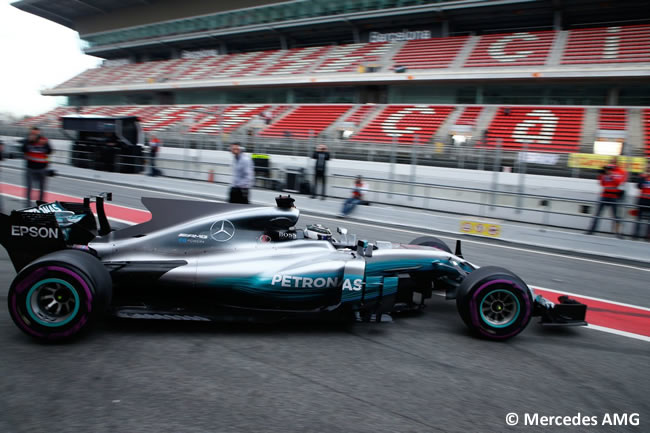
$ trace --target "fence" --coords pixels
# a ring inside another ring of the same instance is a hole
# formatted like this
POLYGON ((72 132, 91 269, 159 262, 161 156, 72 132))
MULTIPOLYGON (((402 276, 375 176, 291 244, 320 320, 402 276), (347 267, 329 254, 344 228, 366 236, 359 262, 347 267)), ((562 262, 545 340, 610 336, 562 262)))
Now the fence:
MULTIPOLYGON (((395 179, 390 168, 384 177, 365 177, 366 181, 372 186, 366 196, 371 203, 395 205, 484 218, 536 224, 546 226, 584 230, 588 228, 598 201, 542 194, 527 193, 524 187, 525 167, 521 167, 520 182, 509 191, 502 189, 494 175, 488 188, 443 185, 429 182, 417 182, 414 175, 409 179, 395 179)), ((207 181, 229 184, 231 175, 231 161, 207 161, 194 149, 185 148, 174 158, 156 158, 156 166, 168 177, 207 181)), ((58 151, 52 155, 52 162, 115 171, 133 173, 149 171, 151 162, 148 157, 130 157, 126 160, 116 159, 112 168, 98 161, 96 156, 82 152, 58 151)), ((355 176, 335 174, 328 178, 329 195, 341 198, 349 197, 355 176)), ((257 187, 277 186, 281 191, 288 169, 279 167, 270 167, 270 174, 258 180, 257 187), (266 182, 269 178, 274 179, 273 183, 266 182)), ((629 212, 638 210, 637 204, 621 203, 621 209, 627 235, 633 235, 636 229, 636 221, 629 212)), ((484 167, 494 169, 493 173, 498 173, 500 160, 497 153, 490 162, 484 161, 484 167)), ((613 217, 603 216, 604 221, 615 221, 613 217)), ((648 226, 648 221, 642 225, 648 226)))
MULTIPOLYGON (((429 141, 420 143, 416 135, 413 144, 399 144, 396 140, 391 143, 373 143, 359 142, 341 138, 321 138, 313 135, 306 139, 260 137, 253 129, 239 128, 234 134, 226 135, 191 134, 176 132, 157 132, 156 136, 161 139, 165 147, 173 147, 191 150, 226 150, 231 142, 241 142, 250 153, 265 153, 279 155, 309 156, 317 143, 327 144, 333 158, 351 160, 467 169, 476 170, 500 170, 521 173, 592 179, 596 179, 598 170, 569 168, 569 153, 551 154, 552 158, 545 158, 551 162, 522 162, 522 152, 504 149, 483 147, 481 140, 471 139, 462 145, 451 145, 447 137, 435 137, 429 141)), ((0 135, 19 137, 27 136, 27 127, 6 126, 0 126, 0 135)), ((74 137, 61 129, 43 129, 44 135, 51 139, 60 139, 74 141, 74 137)))

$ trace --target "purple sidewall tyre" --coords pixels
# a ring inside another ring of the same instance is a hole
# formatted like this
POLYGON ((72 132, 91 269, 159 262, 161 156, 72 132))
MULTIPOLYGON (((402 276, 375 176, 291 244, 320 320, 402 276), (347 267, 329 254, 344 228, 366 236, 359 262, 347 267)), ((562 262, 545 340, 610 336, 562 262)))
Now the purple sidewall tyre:
POLYGON ((482 267, 468 275, 458 288, 456 301, 459 314, 469 329, 474 333, 484 338, 494 340, 506 340, 519 334, 529 323, 533 312, 534 302, 530 289, 521 279, 509 270, 498 267, 482 267))
POLYGON ((7 299, 10 314, 17 327, 35 339, 48 342, 69 340, 83 332, 106 308, 110 299, 111 282, 110 275, 98 259, 85 252, 70 250, 62 250, 44 256, 36 260, 21 270, 12 282, 7 299), (59 315, 60 308, 52 308, 48 303, 54 304, 54 292, 58 299, 63 299, 73 306, 59 315), (50 296, 43 302, 43 296, 50 296))

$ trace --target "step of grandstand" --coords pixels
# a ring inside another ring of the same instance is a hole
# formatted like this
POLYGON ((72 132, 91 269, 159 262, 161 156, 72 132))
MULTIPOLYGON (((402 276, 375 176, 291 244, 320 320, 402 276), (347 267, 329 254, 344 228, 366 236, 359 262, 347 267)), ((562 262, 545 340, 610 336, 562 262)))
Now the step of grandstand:
POLYGON ((390 49, 390 44, 385 42, 378 42, 374 43, 364 43, 350 44, 338 46, 331 50, 317 68, 312 71, 315 73, 330 73, 353 72, 357 71, 359 66, 374 65, 380 63, 382 58, 390 49))
POLYGON ((561 58, 565 49, 568 39, 568 31, 557 31, 552 45, 551 46, 545 65, 548 66, 556 66, 560 65, 561 58))
POLYGON ((650 109, 644 109, 642 115, 643 128, 645 139, 645 156, 650 158, 650 109))
POLYGON ((210 79, 214 73, 218 73, 222 67, 227 67, 232 62, 236 62, 236 54, 230 54, 232 55, 210 56, 195 59, 187 59, 183 65, 180 72, 176 78, 176 80, 183 81, 197 81, 210 79))
POLYGON ((203 113, 201 120, 197 122, 191 127, 189 132, 195 133, 212 134, 219 134, 220 129, 224 134, 228 134, 255 118, 259 116, 271 107, 267 105, 251 104, 249 105, 237 105, 221 107, 216 106, 208 107, 201 111, 210 111, 210 114, 203 113))
POLYGON ((456 125, 468 125, 472 126, 475 125, 478 118, 485 107, 472 105, 473 106, 466 106, 463 111, 459 118, 455 122, 456 125))
POLYGON ((598 107, 585 107, 582 125, 582 129, 579 148, 579 152, 584 153, 592 153, 594 144, 598 134, 598 126, 600 111, 598 107))
POLYGON ((578 151, 584 112, 584 108, 580 107, 506 106, 500 108, 489 126, 486 147, 495 147, 500 144, 503 150, 514 151, 526 150, 537 152, 569 153, 578 151))
POLYGON ((398 53, 393 57, 392 62, 393 66, 403 66, 409 69, 425 69, 448 68, 467 42, 469 38, 468 36, 460 36, 456 37, 437 38, 407 41, 398 53))
POLYGON ((327 45, 326 47, 316 47, 300 48, 288 50, 282 53, 283 55, 279 58, 271 65, 258 73, 258 75, 273 75, 296 74, 304 73, 308 70, 323 56, 333 49, 327 45))
POLYGON ((427 143, 454 108, 450 106, 418 105, 389 105, 358 133, 353 135, 351 139, 356 141, 385 142, 412 143, 416 141, 420 143, 427 143))
POLYGON ((625 130, 627 125, 626 120, 626 109, 622 108, 601 108, 599 115, 599 125, 598 129, 603 130, 625 130))
POLYGON ((274 136, 279 137, 286 137, 289 133, 292 138, 304 138, 315 137, 332 124, 354 106, 350 104, 338 104, 336 105, 307 105, 299 106, 282 118, 267 128, 261 131, 260 135, 268 137, 274 136))
POLYGON ((343 122, 351 123, 355 125, 359 125, 365 119, 366 119, 370 112, 378 106, 371 104, 365 104, 360 106, 355 110, 348 113, 348 115, 343 118, 343 122))
POLYGON ((639 25, 637 26, 622 26, 571 30, 561 63, 566 64, 624 63, 629 62, 650 62, 650 25, 639 25))
POLYGON ((200 106, 166 106, 158 111, 155 116, 149 116, 142 114, 133 114, 139 116, 141 119, 143 128, 147 131, 153 130, 158 131, 165 131, 171 129, 179 129, 185 132, 194 124, 195 109, 196 111, 200 106))
POLYGON ((483 35, 465 63, 465 67, 529 66, 545 64, 555 37, 555 31, 540 31, 536 32, 523 32, 504 34, 483 35))

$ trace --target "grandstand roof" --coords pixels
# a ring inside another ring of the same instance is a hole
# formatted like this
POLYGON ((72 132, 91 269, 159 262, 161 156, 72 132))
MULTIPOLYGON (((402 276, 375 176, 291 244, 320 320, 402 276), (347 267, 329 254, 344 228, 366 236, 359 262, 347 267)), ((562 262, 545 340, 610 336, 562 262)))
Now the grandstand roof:
POLYGON ((12 6, 27 12, 55 22, 75 30, 75 22, 80 18, 108 13, 112 11, 139 5, 147 5, 151 3, 149 0, 59 0, 55 1, 47 0, 23 0, 12 3, 12 6))

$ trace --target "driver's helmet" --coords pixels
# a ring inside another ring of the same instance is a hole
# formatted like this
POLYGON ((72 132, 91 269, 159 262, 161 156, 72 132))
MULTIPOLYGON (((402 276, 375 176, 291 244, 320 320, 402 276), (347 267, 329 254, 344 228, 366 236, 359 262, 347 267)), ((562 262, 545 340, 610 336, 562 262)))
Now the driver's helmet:
POLYGON ((320 224, 312 224, 307 226, 304 230, 304 235, 306 239, 323 240, 332 240, 332 233, 330 229, 320 224))

